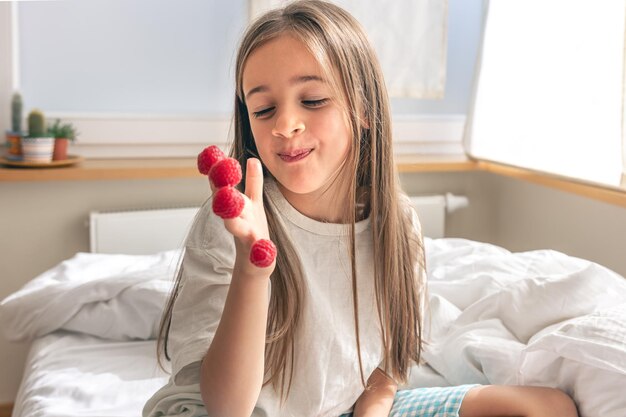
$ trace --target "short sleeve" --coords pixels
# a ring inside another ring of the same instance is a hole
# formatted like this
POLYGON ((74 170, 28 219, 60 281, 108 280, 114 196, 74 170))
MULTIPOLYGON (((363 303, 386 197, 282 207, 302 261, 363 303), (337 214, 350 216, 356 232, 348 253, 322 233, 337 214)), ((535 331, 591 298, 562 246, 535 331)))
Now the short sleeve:
POLYGON ((232 275, 235 256, 234 238, 225 228, 222 220, 211 212, 210 198, 201 208, 190 231, 185 247, 185 251, 181 265, 181 278, 178 295, 174 304, 168 342, 168 347, 172 360, 172 373, 175 385, 188 385, 199 382, 200 363, 212 341, 221 318, 232 275))

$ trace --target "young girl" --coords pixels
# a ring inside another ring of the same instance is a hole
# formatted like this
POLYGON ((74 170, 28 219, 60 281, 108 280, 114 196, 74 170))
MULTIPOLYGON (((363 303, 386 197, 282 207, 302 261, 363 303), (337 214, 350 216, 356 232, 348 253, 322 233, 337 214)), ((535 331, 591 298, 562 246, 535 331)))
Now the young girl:
POLYGON ((364 416, 577 416, 572 400, 556 389, 523 387, 468 386, 397 391, 398 385, 406 382, 410 368, 419 362, 422 345, 422 316, 426 299, 424 253, 417 216, 400 188, 392 151, 391 118, 383 77, 374 53, 358 23, 342 9, 322 1, 300 1, 266 14, 250 26, 241 43, 236 65, 235 139, 230 155, 240 161, 246 182, 238 187, 247 202, 239 218, 223 220, 212 212, 210 199, 202 206, 188 238, 176 285, 161 324, 160 352, 173 362, 171 380, 146 403, 143 416, 334 416, 345 415, 364 416), (250 246, 259 238, 269 238, 279 247, 276 261, 265 269, 249 263, 250 246))

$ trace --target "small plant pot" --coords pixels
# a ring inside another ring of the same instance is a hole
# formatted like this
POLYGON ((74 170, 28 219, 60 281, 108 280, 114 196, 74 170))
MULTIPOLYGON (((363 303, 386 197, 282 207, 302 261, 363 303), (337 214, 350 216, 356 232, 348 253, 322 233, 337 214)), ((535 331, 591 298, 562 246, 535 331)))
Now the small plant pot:
POLYGON ((56 161, 59 160, 67 160, 67 151, 68 147, 69 139, 65 138, 56 138, 54 142, 54 147, 53 156, 52 160, 56 161))
POLYGON ((21 132, 6 131, 6 147, 7 145, 6 154, 6 159, 14 161, 19 161, 23 159, 21 140, 22 140, 22 136, 21 132))
POLYGON ((54 137, 43 137, 33 138, 23 137, 22 141, 23 161, 28 162, 38 162, 43 163, 52 161, 54 146, 54 137))

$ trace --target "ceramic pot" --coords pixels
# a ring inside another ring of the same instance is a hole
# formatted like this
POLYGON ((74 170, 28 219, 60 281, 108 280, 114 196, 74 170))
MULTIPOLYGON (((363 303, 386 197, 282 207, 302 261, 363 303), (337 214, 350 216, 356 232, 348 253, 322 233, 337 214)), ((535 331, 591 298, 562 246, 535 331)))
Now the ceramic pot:
POLYGON ((67 159, 67 151, 69 139, 65 138, 56 138, 54 142, 54 147, 53 156, 52 160, 56 161, 59 160, 63 160, 67 159))
POLYGON ((9 160, 18 161, 22 160, 22 148, 21 144, 22 134, 19 132, 10 131, 6 131, 6 147, 7 145, 6 154, 6 158, 9 160))
POLYGON ((22 141, 23 161, 28 162, 38 162, 40 163, 51 162, 54 148, 54 137, 41 137, 35 138, 23 137, 22 141))

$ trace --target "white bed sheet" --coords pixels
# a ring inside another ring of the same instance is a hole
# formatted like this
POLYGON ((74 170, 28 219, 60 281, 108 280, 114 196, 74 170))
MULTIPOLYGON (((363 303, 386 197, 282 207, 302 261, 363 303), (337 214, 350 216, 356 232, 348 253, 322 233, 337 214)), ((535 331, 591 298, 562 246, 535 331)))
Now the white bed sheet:
POLYGON ((69 332, 61 330, 36 339, 30 349, 22 382, 15 403, 13 417, 29 417, 33 416, 60 417, 85 416, 98 417, 141 416, 141 411, 148 398, 167 382, 168 375, 156 365, 156 344, 155 340, 143 341, 112 341, 84 334, 69 332))

